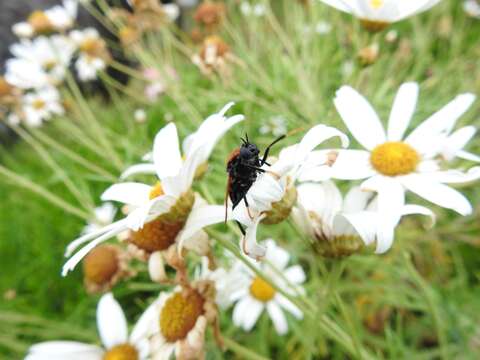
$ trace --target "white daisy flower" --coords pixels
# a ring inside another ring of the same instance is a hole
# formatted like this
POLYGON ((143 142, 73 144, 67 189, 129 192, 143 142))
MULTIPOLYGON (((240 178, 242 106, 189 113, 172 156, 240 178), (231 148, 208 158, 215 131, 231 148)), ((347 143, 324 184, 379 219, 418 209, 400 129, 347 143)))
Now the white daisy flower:
POLYGON ((475 18, 480 19, 480 4, 478 1, 474 0, 464 0, 463 3, 463 8, 466 13, 470 16, 475 18))
MULTIPOLYGON (((132 230, 130 241, 139 248, 149 253, 168 250, 173 246, 177 247, 179 252, 184 247, 202 254, 208 251, 208 238, 201 228, 191 233, 179 244, 179 234, 186 230, 185 225, 191 213, 204 206, 200 200, 196 199, 191 187, 195 174, 201 165, 206 162, 215 144, 224 133, 234 125, 243 120, 243 115, 237 115, 225 120, 223 116, 225 107, 220 116, 209 117, 200 127, 196 133, 186 138, 186 146, 185 161, 181 156, 177 131, 175 124, 171 123, 159 131, 154 140, 153 164, 143 164, 132 167, 128 170, 128 174, 141 173, 153 168, 156 172, 159 182, 154 186, 133 182, 120 183, 112 186, 105 191, 102 196, 102 201, 116 201, 128 205, 130 211, 127 217, 97 231, 85 235, 74 241, 67 247, 66 256, 70 256, 75 249, 87 242, 91 242, 80 250, 65 263, 61 274, 65 275, 74 268, 85 255, 99 244, 128 229, 132 230)), ((153 261, 159 257, 158 256, 149 258, 153 261)))
POLYGON ((94 28, 88 28, 81 30, 75 30, 69 33, 70 38, 76 45, 80 52, 78 58, 75 63, 75 68, 77 71, 78 76, 81 81, 91 81, 97 79, 97 74, 106 68, 110 55, 107 49, 105 41, 101 37, 97 30, 94 28))
POLYGON ((146 321, 149 314, 146 312, 139 318, 129 337, 126 318, 122 309, 111 293, 102 296, 98 304, 97 311, 97 324, 98 330, 103 346, 92 345, 73 341, 52 341, 35 344, 30 348, 25 360, 43 360, 47 359, 54 360, 95 360, 114 359, 137 360, 145 360, 149 358, 150 354, 150 346, 147 338, 149 322, 146 321))
POLYGON ((410 17, 427 10, 439 3, 442 0, 319 0, 343 12, 349 13, 360 19, 367 29, 374 31, 381 30, 390 24, 404 19, 410 17))
POLYGON ((116 207, 111 203, 107 202, 102 205, 94 209, 94 216, 83 229, 82 234, 86 234, 100 229, 105 226, 110 225, 113 221, 117 211, 116 207))
MULTIPOLYGON (((288 325, 284 311, 288 312, 298 319, 303 319, 303 314, 300 309, 268 283, 237 259, 233 267, 237 269, 242 278, 237 280, 235 292, 228 289, 229 301, 236 302, 233 312, 233 321, 236 326, 240 327, 245 331, 251 331, 264 310, 266 310, 274 325, 276 332, 280 335, 285 335, 288 331, 288 325)), ((290 254, 275 244, 274 240, 268 239, 264 242, 268 250, 265 260, 261 264, 253 263, 267 278, 272 280, 275 285, 293 296, 303 292, 301 284, 305 282, 306 276, 300 265, 288 266, 290 254)))
POLYGON ((22 105, 23 119, 28 126, 37 127, 42 125, 43 121, 50 120, 55 115, 60 115, 64 114, 64 109, 60 102, 61 100, 58 91, 52 87, 46 87, 48 88, 39 89, 34 92, 27 93, 22 98, 22 105))
MULTIPOLYGON (((414 83, 405 83, 400 88, 395 99, 390 116, 387 133, 385 132, 378 115, 365 98, 348 85, 338 89, 334 103, 345 124, 356 139, 367 150, 340 150, 335 164, 327 170, 332 178, 351 180, 367 179, 361 185, 362 189, 377 191, 379 196, 378 209, 385 221, 397 222, 400 212, 405 202, 405 192, 408 190, 439 206, 451 209, 465 216, 472 212, 471 204, 461 193, 446 185, 450 183, 462 183, 474 181, 480 177, 480 167, 474 167, 466 173, 455 170, 441 170, 438 157, 448 144, 446 140, 459 117, 469 108, 476 97, 472 94, 462 94, 427 119, 406 137, 404 136, 415 109, 418 95, 418 85, 414 83)), ((305 181, 321 181, 325 179, 325 171, 320 174, 311 171, 302 173, 300 178, 305 181)), ((322 164, 324 154, 318 152, 311 155, 311 160, 318 156, 317 163, 322 164)))
MULTIPOLYGON (((385 222, 377 210, 378 204, 378 199, 374 199, 374 193, 363 191, 358 187, 352 187, 344 198, 333 182, 327 181, 323 183, 304 183, 297 187, 298 197, 297 204, 292 210, 292 218, 299 228, 310 238, 315 249, 322 255, 328 257, 339 257, 351 255, 359 250, 363 244, 368 245, 376 242, 376 253, 384 253, 390 248, 394 239, 394 231, 398 223, 385 222)), ((401 216, 412 214, 429 215, 434 221, 434 215, 430 210, 422 206, 414 205, 404 205, 399 211, 401 216)))
POLYGON ((20 38, 29 38, 35 35, 53 32, 63 32, 73 27, 77 16, 78 4, 77 0, 64 0, 62 5, 56 5, 53 7, 44 11, 40 10, 36 10, 28 17, 27 21, 16 23, 12 28, 12 32, 20 38))
MULTIPOLYGON (((265 174, 260 174, 246 196, 249 205, 248 209, 244 200, 232 211, 228 210, 228 218, 235 220, 246 226, 246 233, 241 240, 241 247, 245 254, 259 260, 265 255, 265 249, 257 244, 256 233, 258 225, 262 222, 269 224, 276 224, 287 218, 296 199, 295 181, 300 174, 306 171, 305 166, 312 150, 325 141, 333 137, 340 137, 343 147, 348 146, 348 138, 337 129, 323 125, 317 125, 310 129, 298 144, 286 148, 281 152, 277 161, 270 166, 264 166, 265 174)), ((196 229, 200 229, 206 226, 225 221, 225 207, 211 205, 193 212, 187 223, 188 229, 181 236, 181 241, 186 238, 196 229)), ((335 150, 323 153, 323 164, 315 164, 318 171, 328 173, 325 169, 329 167, 335 160, 336 154, 335 150)))
POLYGON ((176 359, 195 359, 204 357, 204 348, 205 334, 207 326, 216 322, 218 317, 218 313, 211 297, 215 293, 211 282, 201 280, 190 284, 188 288, 177 287, 173 292, 162 292, 159 297, 146 311, 150 315, 145 317, 149 319, 149 336, 151 340, 151 351, 154 359, 170 359, 174 353, 176 359))
POLYGON ((15 58, 9 59, 6 63, 6 71, 5 78, 11 84, 22 89, 27 89, 36 88, 60 84, 64 78, 73 54, 75 50, 75 46, 69 39, 59 35, 48 37, 40 36, 33 40, 24 39, 19 43, 14 44, 9 48, 15 58))

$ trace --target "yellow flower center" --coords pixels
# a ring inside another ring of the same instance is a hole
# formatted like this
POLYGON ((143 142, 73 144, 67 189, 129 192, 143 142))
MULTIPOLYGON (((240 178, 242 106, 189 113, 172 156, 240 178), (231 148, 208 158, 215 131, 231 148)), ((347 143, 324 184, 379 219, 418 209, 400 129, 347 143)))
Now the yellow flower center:
POLYGON ((104 360, 138 360, 139 358, 138 352, 135 347, 129 344, 122 344, 116 346, 112 348, 104 354, 103 359, 104 360))
POLYGON ((3 97, 7 96, 12 94, 13 88, 4 78, 0 76, 0 98, 3 97))
POLYGON ((119 267, 119 265, 116 248, 110 245, 102 245, 93 249, 83 260, 83 266, 84 276, 87 281, 100 285, 108 283, 117 272, 119 267))
POLYGON ((252 296, 260 301, 265 302, 272 300, 275 295, 276 291, 271 285, 261 278, 257 276, 253 281, 250 286, 250 292, 252 296))
MULTIPOLYGON (((144 225, 142 229, 131 233, 130 240, 136 246, 148 252, 162 251, 168 249, 175 241, 178 234, 183 228, 193 206, 194 200, 194 194, 191 190, 180 196, 180 197, 168 213, 163 214, 144 225)), ((159 183, 152 188, 149 198, 154 198, 157 194, 161 195, 163 192, 159 183)))
POLYGON ((40 99, 37 99, 32 102, 33 109, 40 110, 44 108, 46 104, 45 101, 44 101, 40 99))
POLYGON ((53 30, 53 26, 46 14, 42 11, 41 10, 37 10, 37 11, 32 12, 28 18, 27 21, 33 28, 37 33, 44 33, 49 32, 53 30))
POLYGON ((162 195, 164 195, 164 192, 162 186, 160 182, 157 182, 152 188, 149 195, 150 200, 154 199, 162 195))
POLYGON ((160 315, 160 327, 163 337, 169 342, 175 342, 179 340, 185 339, 188 334, 194 327, 198 318, 204 313, 204 298, 196 291, 190 291, 186 293, 177 292, 165 302, 160 315))
POLYGON ((409 145, 403 142, 387 142, 378 146, 371 152, 370 161, 373 167, 381 174, 389 176, 395 176, 409 174, 415 170, 420 160, 419 154, 409 145))
POLYGON ((383 6, 384 2, 384 0, 370 0, 370 4, 372 8, 377 9, 381 8, 383 6))

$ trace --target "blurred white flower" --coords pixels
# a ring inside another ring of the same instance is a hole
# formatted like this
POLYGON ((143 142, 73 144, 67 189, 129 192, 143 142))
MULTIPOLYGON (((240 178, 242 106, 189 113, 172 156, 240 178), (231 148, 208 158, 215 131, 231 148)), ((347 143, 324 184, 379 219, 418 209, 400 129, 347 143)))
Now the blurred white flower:
MULTIPOLYGON (((297 186, 298 196, 297 204, 292 211, 292 218, 301 230, 310 237, 315 248, 328 257, 339 257, 352 254, 362 247, 358 240, 362 240, 366 246, 376 242, 376 253, 384 253, 390 248, 394 239, 394 231, 398 223, 383 222, 381 215, 377 210, 378 204, 372 192, 363 191, 358 187, 352 187, 343 200, 342 194, 332 181, 327 181, 323 183, 305 183, 297 186)), ((397 210, 400 216, 412 214, 429 215, 434 221, 434 215, 429 209, 416 205, 405 205, 397 210)))
MULTIPOLYGON (((406 137, 404 136, 415 109, 419 90, 417 83, 405 83, 400 88, 394 101, 389 120, 387 133, 384 129, 378 115, 366 99, 351 87, 344 86, 338 90, 334 101, 336 108, 350 132, 366 150, 340 150, 336 162, 328 170, 332 178, 351 180, 367 179, 361 185, 362 189, 378 192, 378 209, 385 222, 396 224, 400 215, 398 211, 405 204, 405 192, 408 190, 431 202, 464 215, 470 214, 472 210, 471 204, 461 193, 444 184, 464 183, 473 181, 480 178, 480 167, 474 167, 466 173, 456 170, 442 170, 438 159, 447 144, 447 139, 460 116, 469 109, 475 98, 473 94, 468 93, 457 96, 454 100, 432 115, 406 137)), ((312 173, 301 174, 304 181, 323 181, 325 174, 312 173)), ((316 163, 322 163, 322 153, 313 154, 320 157, 316 163)))
POLYGON ((40 10, 37 10, 32 13, 27 20, 13 25, 12 32, 17 36, 21 38, 29 38, 36 35, 48 32, 64 32, 72 28, 76 20, 78 7, 78 3, 77 0, 64 0, 62 5, 56 5, 51 8, 44 11, 40 10))
POLYGON ((86 234, 100 229, 105 226, 110 225, 113 221, 117 211, 116 207, 110 202, 107 202, 102 205, 94 209, 94 218, 89 221, 87 225, 83 228, 82 234, 86 234))
POLYGON ((145 360, 149 358, 150 354, 150 349, 147 337, 149 332, 146 312, 138 319, 129 337, 126 318, 122 309, 111 293, 104 294, 98 303, 97 312, 97 324, 98 330, 103 346, 92 345, 73 341, 51 341, 35 344, 29 350, 25 360, 42 360, 46 359, 55 360, 91 360, 114 359, 132 359, 145 360))
POLYGON ((42 88, 26 94, 22 98, 22 111, 23 119, 28 126, 37 127, 42 125, 43 121, 50 120, 55 115, 61 115, 64 113, 64 109, 60 101, 60 96, 57 90, 51 86, 46 88, 42 88))
POLYGON ((75 65, 80 81, 91 81, 97 79, 97 74, 106 68, 109 55, 105 42, 100 36, 97 30, 93 28, 87 28, 82 30, 75 30, 70 33, 70 38, 76 45, 79 50, 79 55, 75 65))
POLYGON ((143 109, 136 109, 134 113, 134 118, 137 123, 143 123, 145 122, 147 118, 147 114, 145 110, 143 109))
POLYGON ((195 133, 186 138, 184 143, 185 155, 183 159, 180 152, 178 135, 176 125, 171 123, 162 128, 155 137, 153 149, 153 164, 141 164, 132 166, 125 172, 124 176, 155 171, 159 181, 155 186, 133 182, 114 184, 103 193, 101 201, 115 201, 128 205, 130 211, 127 217, 77 239, 67 247, 66 256, 70 256, 80 245, 89 242, 66 262, 61 272, 64 276, 76 266, 86 254, 99 244, 128 229, 132 230, 131 242, 146 252, 166 251, 174 246, 180 254, 183 247, 204 254, 208 249, 208 238, 200 228, 180 240, 179 234, 187 231, 186 224, 190 215, 203 205, 200 199, 196 199, 191 188, 197 169, 206 162, 219 138, 234 125, 243 120, 243 115, 238 115, 225 119, 223 115, 232 104, 228 104, 220 114, 213 115, 206 119, 195 133))
MULTIPOLYGON (((233 312, 233 321, 236 326, 240 327, 245 331, 251 331, 265 309, 273 323, 276 332, 280 335, 285 335, 288 331, 288 325, 285 310, 297 319, 303 319, 303 314, 299 308, 278 291, 269 283, 256 274, 241 261, 237 259, 232 268, 236 270, 238 275, 235 284, 235 289, 229 288, 219 289, 229 292, 223 295, 228 297, 228 303, 236 303, 233 312)), ((290 259, 289 253, 277 245, 274 240, 270 239, 263 242, 268 251, 264 260, 260 264, 251 262, 253 266, 259 270, 278 287, 293 297, 304 292, 301 284, 305 282, 306 278, 304 271, 299 265, 288 266, 290 259)))
POLYGON ((43 36, 38 37, 33 40, 24 39, 10 47, 10 51, 15 57, 11 59, 7 60, 5 78, 11 84, 22 89, 26 89, 37 88, 60 84, 63 80, 75 50, 75 45, 66 37, 60 35, 56 35, 48 38, 43 36))
POLYGON ((263 123, 259 129, 259 132, 263 135, 271 134, 272 135, 276 137, 280 136, 286 133, 287 131, 287 123, 286 119, 282 116, 278 115, 278 116, 271 117, 270 119, 266 120, 264 124, 263 123))
POLYGON ((365 26, 371 25, 370 30, 379 30, 383 28, 382 24, 385 25, 402 20, 406 18, 427 10, 439 3, 442 0, 418 0, 414 1, 396 0, 319 0, 341 11, 349 13, 365 22, 365 26), (380 26, 375 27, 376 23, 380 26))
POLYGON ((240 10, 243 15, 247 17, 251 16, 260 17, 265 15, 266 9, 265 5, 262 3, 258 3, 250 4, 250 2, 246 1, 242 1, 240 5, 240 10))
POLYGON ((464 0, 463 4, 463 8, 466 13, 470 16, 475 18, 480 19, 480 4, 478 1, 474 0, 464 0))

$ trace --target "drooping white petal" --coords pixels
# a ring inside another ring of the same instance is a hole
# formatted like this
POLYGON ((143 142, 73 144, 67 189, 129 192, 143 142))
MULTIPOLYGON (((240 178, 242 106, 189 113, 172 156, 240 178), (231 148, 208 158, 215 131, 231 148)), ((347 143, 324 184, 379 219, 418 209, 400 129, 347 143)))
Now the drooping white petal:
POLYGON ((368 101, 354 89, 348 86, 342 86, 337 92, 334 101, 335 106, 345 124, 357 141, 368 150, 371 150, 380 144, 385 142, 386 138, 385 132, 378 116, 368 101))
POLYGON ((71 341, 48 341, 33 345, 29 350, 25 360, 62 360, 66 359, 79 360, 101 360, 103 356, 104 351, 98 346, 71 341))
POLYGON ((275 241, 271 239, 268 239, 263 242, 267 250, 265 260, 275 267, 277 271, 283 271, 287 265, 290 259, 290 255, 287 251, 280 247, 276 245, 275 241))
POLYGON ((100 337, 105 347, 109 349, 117 345, 124 344, 128 341, 128 333, 127 322, 123 311, 119 303, 116 301, 111 293, 104 294, 97 305, 97 326, 100 337))
POLYGON ((411 174, 402 178, 402 182, 406 188, 421 197, 439 206, 453 210, 462 215, 469 215, 472 211, 472 206, 466 197, 462 194, 446 185, 433 181, 422 174, 411 174))
POLYGON ((217 205, 208 205, 197 208, 192 209, 183 230, 179 235, 178 241, 179 247, 183 247, 184 242, 200 230, 208 226, 215 224, 220 223, 225 221, 225 207, 217 205))
POLYGON ((280 335, 285 335, 288 331, 288 326, 287 321, 285 315, 279 305, 274 301, 271 301, 266 304, 267 311, 274 325, 276 332, 280 335))
POLYGON ((153 155, 153 161, 155 165, 158 177, 162 180, 167 177, 172 177, 178 175, 182 166, 182 160, 180 152, 177 129, 174 123, 169 123, 158 132, 154 140, 153 155))
POLYGON ((262 246, 257 243, 256 235, 258 226, 261 221, 266 216, 262 215, 256 217, 252 223, 252 225, 247 227, 245 236, 241 240, 241 247, 243 252, 250 257, 254 259, 260 259, 264 257, 266 253, 266 249, 262 246))
POLYGON ((159 283, 163 281, 167 278, 165 269, 165 265, 163 260, 163 256, 161 251, 156 251, 149 255, 148 264, 148 272, 151 280, 155 282, 159 282, 159 283))
POLYGON ((117 201, 126 204, 136 206, 141 206, 149 201, 149 195, 152 187, 141 183, 129 182, 123 183, 115 184, 109 187, 101 196, 101 201, 117 201))
POLYGON ((417 101, 419 90, 418 83, 406 83, 402 84, 398 91, 393 104, 389 120, 387 139, 390 141, 399 141, 403 139, 403 136, 409 125, 412 117, 414 113, 417 101))
POLYGON ((125 179, 133 175, 142 174, 155 174, 156 172, 156 168, 154 164, 150 164, 146 163, 147 164, 139 164, 133 165, 129 167, 120 175, 120 179, 125 179))

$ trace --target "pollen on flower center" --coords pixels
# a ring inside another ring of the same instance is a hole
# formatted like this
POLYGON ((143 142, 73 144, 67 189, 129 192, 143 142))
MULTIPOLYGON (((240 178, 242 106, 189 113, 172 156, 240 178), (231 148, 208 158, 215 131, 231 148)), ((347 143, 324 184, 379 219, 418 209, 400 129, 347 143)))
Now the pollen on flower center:
POLYGON ((40 110, 44 108, 46 104, 45 101, 44 101, 40 99, 37 99, 32 102, 33 109, 40 110))
POLYGON ((198 318, 204 313, 204 298, 196 291, 190 291, 187 293, 183 293, 179 292, 170 297, 165 303, 160 314, 160 327, 163 337, 169 342, 173 342, 184 339, 194 327, 198 318))
POLYGON ((50 20, 44 12, 40 10, 38 10, 31 13, 27 20, 30 25, 34 28, 36 32, 42 33, 51 31, 53 26, 50 20))
POLYGON ((105 353, 103 357, 103 360, 138 360, 139 358, 138 352, 136 348, 133 346, 129 344, 123 344, 115 346, 105 353))
POLYGON ((162 186, 160 182, 157 182, 152 188, 149 195, 150 200, 154 199, 162 195, 164 195, 164 192, 162 186))
POLYGON ((108 283, 117 272, 119 267, 117 250, 112 245, 102 245, 93 249, 83 260, 83 268, 85 279, 93 283, 100 285, 108 283))
POLYGON ((370 161, 373 167, 381 174, 389 176, 395 176, 409 174, 415 170, 420 160, 419 154, 409 145, 403 142, 387 142, 378 146, 371 152, 370 161))
POLYGON ((250 292, 253 297, 260 301, 265 302, 272 300, 275 295, 276 291, 271 285, 261 278, 257 276, 258 277, 255 277, 250 286, 250 292))

